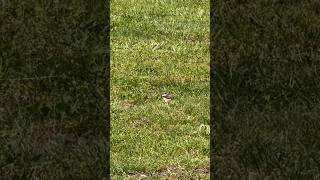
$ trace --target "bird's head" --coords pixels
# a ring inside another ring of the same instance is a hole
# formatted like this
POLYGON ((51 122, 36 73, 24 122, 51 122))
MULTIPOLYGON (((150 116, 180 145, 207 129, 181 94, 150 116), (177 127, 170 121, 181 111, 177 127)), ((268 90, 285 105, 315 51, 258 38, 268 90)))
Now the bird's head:
POLYGON ((168 94, 166 92, 162 94, 162 97, 166 97, 168 94))

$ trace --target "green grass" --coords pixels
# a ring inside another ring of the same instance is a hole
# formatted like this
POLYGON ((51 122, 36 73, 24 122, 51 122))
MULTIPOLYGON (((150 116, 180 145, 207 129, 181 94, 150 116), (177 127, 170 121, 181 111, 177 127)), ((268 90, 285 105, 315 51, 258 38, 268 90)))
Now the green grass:
POLYGON ((209 131, 201 125, 209 125, 209 18, 209 1, 164 1, 156 0, 144 1, 140 0, 126 1, 119 1, 113 0, 111 4, 111 126, 111 175, 113 179, 134 178, 145 174, 148 179, 183 177, 188 178, 195 177, 209 179, 209 131), (164 105, 161 95, 165 90, 175 97, 169 108, 164 105))
POLYGON ((212 69, 212 125, 213 129, 212 143, 213 147, 211 157, 214 164, 215 178, 220 179, 319 179, 320 173, 320 157, 318 151, 320 147, 318 141, 320 135, 319 130, 320 126, 319 119, 320 92, 319 77, 320 68, 319 63, 319 22, 318 13, 319 2, 315 1, 262 1, 248 2, 230 1, 226 2, 216 1, 216 16, 215 23, 218 28, 213 32, 214 44, 212 54, 214 60, 211 65, 212 69))

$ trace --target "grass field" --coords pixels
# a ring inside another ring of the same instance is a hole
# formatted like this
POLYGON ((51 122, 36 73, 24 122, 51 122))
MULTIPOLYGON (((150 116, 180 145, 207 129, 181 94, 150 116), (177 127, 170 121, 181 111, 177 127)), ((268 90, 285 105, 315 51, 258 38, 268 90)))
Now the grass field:
POLYGON ((257 1, 253 2, 227 1, 216 1, 215 12, 215 23, 218 27, 213 34, 214 42, 212 54, 213 61, 211 65, 212 71, 212 101, 213 132, 212 143, 213 147, 211 157, 214 164, 215 178, 222 179, 319 179, 320 175, 319 133, 320 123, 320 94, 319 77, 320 69, 319 58, 320 53, 318 8, 320 3, 316 1, 295 2, 289 1, 257 1))
POLYGON ((172 178, 194 178, 209 179, 209 85, 210 81, 209 48, 209 1, 203 1, 135 0, 128 1, 120 0, 111 0, 111 7, 111 135, 111 178, 116 179, 130 178, 135 179, 143 177, 147 179, 172 178), (161 94, 165 91, 175 97, 168 108, 161 98, 161 94))

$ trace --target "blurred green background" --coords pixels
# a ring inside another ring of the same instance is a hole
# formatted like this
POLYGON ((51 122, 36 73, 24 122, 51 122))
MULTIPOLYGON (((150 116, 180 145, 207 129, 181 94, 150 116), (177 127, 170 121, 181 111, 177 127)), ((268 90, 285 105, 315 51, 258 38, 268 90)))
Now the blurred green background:
POLYGON ((108 81, 107 72, 108 65, 107 60, 108 25, 107 6, 106 2, 90 1, 1 1, 0 20, 0 112, 0 179, 28 179, 32 178, 47 179, 101 179, 106 175, 107 159, 107 114, 106 107, 107 94, 106 90, 108 81))
POLYGON ((258 1, 215 1, 211 10, 212 14, 212 50, 211 75, 212 135, 211 139, 212 145, 211 159, 214 165, 215 177, 219 179, 319 179, 320 174, 319 131, 320 125, 319 121, 320 117, 319 111, 320 99, 319 72, 320 38, 319 9, 320 5, 319 1, 282 1, 260 0, 258 1))

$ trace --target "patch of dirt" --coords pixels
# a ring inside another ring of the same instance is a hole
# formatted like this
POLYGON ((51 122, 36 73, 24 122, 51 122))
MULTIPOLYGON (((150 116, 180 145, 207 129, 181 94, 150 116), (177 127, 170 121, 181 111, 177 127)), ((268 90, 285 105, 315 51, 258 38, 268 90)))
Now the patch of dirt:
POLYGON ((149 123, 149 119, 147 117, 144 117, 140 118, 134 121, 133 123, 134 127, 141 127, 147 125, 149 123))
POLYGON ((149 177, 147 175, 141 172, 136 172, 132 173, 128 173, 128 179, 137 180, 147 179, 149 177))
POLYGON ((123 100, 125 101, 120 101, 119 104, 121 108, 126 109, 132 108, 135 104, 136 103, 132 100, 123 100))

